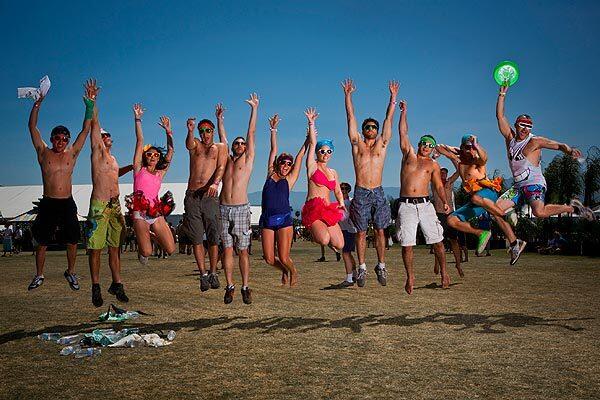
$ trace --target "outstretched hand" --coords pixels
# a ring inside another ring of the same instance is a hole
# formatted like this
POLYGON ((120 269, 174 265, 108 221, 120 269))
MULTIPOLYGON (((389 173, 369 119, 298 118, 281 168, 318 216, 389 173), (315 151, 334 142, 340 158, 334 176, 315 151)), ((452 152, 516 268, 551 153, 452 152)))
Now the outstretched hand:
MULTIPOLYGON (((217 103, 216 107, 215 108, 215 114, 218 120, 222 120, 224 117, 225 108, 223 107, 222 103, 217 103)), ((192 129, 193 131, 193 128, 192 129)))
POLYGON ((269 125, 272 131, 273 130, 277 130, 278 125, 281 119, 279 117, 277 113, 270 117, 269 120, 269 125))
POLYGON ((253 108, 257 108, 259 104, 259 99, 257 94, 256 93, 252 93, 249 99, 244 101, 247 103, 253 108))
POLYGON ((571 151, 570 155, 574 158, 577 159, 584 157, 583 156, 582 152, 578 149, 576 148, 572 148, 571 151))
POLYGON ((101 89, 97 84, 97 82, 94 78, 90 78, 84 83, 85 93, 84 97, 89 99, 90 100, 95 102, 98 94, 101 89))
POLYGON ((145 110, 140 103, 135 103, 133 106, 134 115, 135 119, 141 119, 145 111, 145 110))
POLYGON ((169 117, 165 116, 161 116, 159 119, 158 125, 165 129, 165 130, 167 134, 172 134, 172 130, 170 121, 169 117))
POLYGON ((405 112, 407 108, 407 105, 406 100, 400 100, 399 105, 399 109, 403 112, 405 112))
POLYGON ((507 81, 504 85, 500 86, 499 93, 499 95, 503 96, 507 94, 508 90, 509 87, 507 81))
POLYGON ((397 94, 398 94, 400 85, 399 82, 395 81, 396 80, 391 80, 388 85, 390 93, 393 98, 396 98, 397 94))
POLYGON ((310 108, 309 106, 304 112, 308 120, 309 124, 314 124, 319 115, 314 107, 310 108))
POLYGON ((191 117, 187 119, 187 123, 186 123, 188 131, 188 132, 192 132, 194 131, 196 122, 196 118, 195 117, 191 117))
POLYGON ((345 95, 349 95, 353 93, 356 89, 356 88, 352 79, 348 78, 349 79, 343 80, 341 84, 344 91, 345 95))

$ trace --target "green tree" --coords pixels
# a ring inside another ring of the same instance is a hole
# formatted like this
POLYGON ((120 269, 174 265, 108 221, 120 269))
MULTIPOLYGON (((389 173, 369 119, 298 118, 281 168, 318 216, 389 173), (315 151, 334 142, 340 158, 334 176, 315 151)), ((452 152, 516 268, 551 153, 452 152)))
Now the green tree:
POLYGON ((588 155, 586 161, 586 169, 583 176, 584 198, 584 205, 591 207, 595 206, 598 201, 594 197, 595 194, 600 191, 600 149, 595 146, 588 151, 588 155))
POLYGON ((548 202, 559 204, 566 204, 574 197, 579 196, 582 192, 583 185, 582 184, 581 170, 579 162, 569 155, 564 154, 555 156, 546 169, 544 173, 547 183, 547 192, 546 197, 548 202))

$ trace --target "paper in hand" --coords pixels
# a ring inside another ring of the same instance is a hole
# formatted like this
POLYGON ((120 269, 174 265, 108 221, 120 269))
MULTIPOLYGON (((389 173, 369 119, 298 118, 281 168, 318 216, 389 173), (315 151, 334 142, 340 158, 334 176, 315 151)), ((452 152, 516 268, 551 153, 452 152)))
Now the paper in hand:
POLYGON ((17 88, 17 92, 18 98, 31 98, 36 101, 42 96, 46 95, 50 88, 51 84, 49 77, 46 74, 40 81, 40 88, 26 87, 21 88, 17 88))

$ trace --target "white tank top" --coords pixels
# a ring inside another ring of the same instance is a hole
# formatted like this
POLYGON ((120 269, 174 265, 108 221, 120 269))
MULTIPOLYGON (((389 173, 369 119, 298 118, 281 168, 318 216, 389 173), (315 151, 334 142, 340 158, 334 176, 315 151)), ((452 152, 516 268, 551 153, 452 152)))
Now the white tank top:
POLYGON ((523 151, 526 146, 534 136, 532 133, 527 138, 521 141, 516 141, 514 137, 511 140, 508 147, 508 155, 509 163, 514 179, 514 185, 518 188, 530 185, 539 185, 546 186, 546 181, 543 175, 540 164, 537 166, 532 164, 523 153, 523 151))

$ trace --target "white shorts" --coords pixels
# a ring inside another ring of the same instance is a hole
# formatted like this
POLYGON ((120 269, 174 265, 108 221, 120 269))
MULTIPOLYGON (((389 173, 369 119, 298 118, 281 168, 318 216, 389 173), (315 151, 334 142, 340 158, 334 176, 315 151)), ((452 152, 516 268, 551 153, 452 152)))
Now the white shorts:
POLYGON ((435 209, 432 203, 428 202, 415 204, 402 202, 400 204, 396 221, 397 237, 402 247, 416 246, 417 227, 420 226, 425 238, 427 244, 435 244, 443 241, 443 229, 440 222, 437 217, 435 209))

